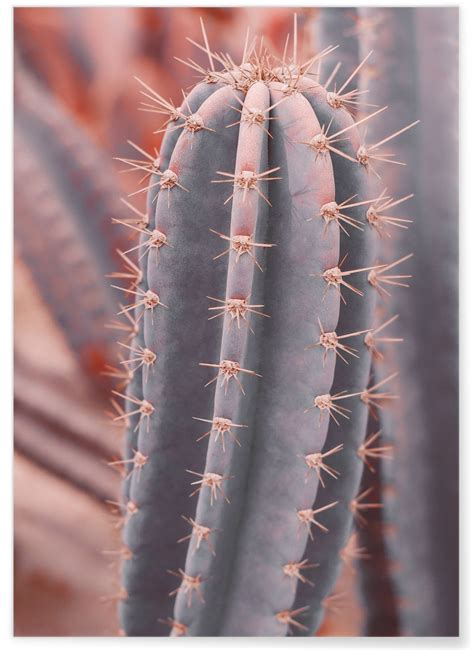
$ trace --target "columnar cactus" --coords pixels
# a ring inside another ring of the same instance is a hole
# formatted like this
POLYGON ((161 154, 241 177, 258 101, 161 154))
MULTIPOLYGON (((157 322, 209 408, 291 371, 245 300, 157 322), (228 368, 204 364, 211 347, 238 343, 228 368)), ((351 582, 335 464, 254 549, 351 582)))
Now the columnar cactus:
POLYGON ((124 462, 128 469, 124 484, 123 587, 119 595, 122 626, 126 635, 258 635, 313 634, 319 625, 343 557, 356 557, 358 549, 344 550, 365 510, 380 506, 359 490, 365 456, 364 441, 369 411, 391 397, 388 376, 375 385, 370 377, 376 322, 374 313, 376 294, 392 279, 392 260, 378 260, 379 223, 373 206, 381 199, 368 191, 368 174, 385 160, 383 142, 369 146, 360 133, 374 118, 382 118, 386 107, 377 107, 353 120, 354 96, 326 90, 312 74, 313 65, 330 50, 304 63, 297 63, 296 33, 292 55, 273 59, 265 49, 246 42, 240 66, 228 56, 212 53, 203 33, 209 67, 187 61, 204 77, 177 108, 142 83, 147 108, 168 117, 161 155, 123 161, 149 179, 147 213, 124 225, 136 231, 141 268, 131 288, 120 287, 131 300, 120 310, 133 317, 137 335, 130 345, 133 378, 124 394, 125 411, 116 418, 129 420, 124 462))
POLYGON ((49 92, 39 84, 24 66, 20 58, 15 58, 15 235, 19 253, 29 268, 33 279, 56 321, 63 329, 68 342, 88 371, 100 371, 113 355, 116 337, 109 328, 103 327, 115 312, 115 296, 104 276, 114 262, 119 239, 111 237, 110 217, 119 216, 121 207, 109 160, 100 151, 85 131, 49 92), (38 233, 49 234, 39 238, 38 233))
MULTIPOLYGON (((397 165, 390 165, 379 186, 388 186, 399 198, 415 193, 409 202, 393 209, 392 215, 411 218, 413 223, 400 221, 391 238, 384 238, 384 254, 391 255, 399 249, 413 251, 411 291, 393 292, 390 300, 380 299, 380 308, 385 310, 385 321, 392 314, 399 314, 399 319, 379 336, 403 336, 404 342, 391 347, 375 365, 375 371, 382 377, 396 365, 401 375, 396 390, 401 397, 394 413, 382 412, 378 426, 383 429, 385 440, 394 444, 394 463, 381 462, 385 508, 381 515, 389 533, 385 537, 391 563, 397 569, 392 572, 393 585, 399 603, 400 634, 405 635, 458 635, 458 568, 458 388, 457 365, 458 331, 457 316, 458 254, 457 247, 458 207, 458 114, 450 108, 458 103, 458 14, 455 8, 359 8, 361 57, 373 49, 379 54, 371 75, 364 69, 359 83, 375 103, 388 103, 401 120, 409 120, 415 112, 423 116, 423 129, 415 130, 411 139, 400 139, 392 150, 395 159, 418 171, 412 179, 397 165), (433 101, 430 86, 439 78, 446 78, 446 98, 433 101), (427 322, 436 323, 436 327, 425 328, 427 322), (440 467, 444 478, 440 484, 440 467)), ((374 123, 375 137, 383 137, 383 131, 374 123)), ((390 128, 399 126, 393 121, 390 128)))

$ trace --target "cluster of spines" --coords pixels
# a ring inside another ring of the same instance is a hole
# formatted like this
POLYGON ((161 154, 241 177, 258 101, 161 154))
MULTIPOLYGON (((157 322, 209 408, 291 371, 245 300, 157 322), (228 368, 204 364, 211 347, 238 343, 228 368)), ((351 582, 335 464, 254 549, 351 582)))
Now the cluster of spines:
MULTIPOLYGON (((137 218, 117 221, 140 235, 140 243, 119 254, 126 266, 125 272, 113 274, 117 278, 131 280, 131 287, 115 287, 134 297, 132 304, 121 306, 120 315, 126 316, 128 323, 117 322, 112 326, 127 333, 126 341, 120 344, 130 352, 130 357, 119 362, 126 368, 124 373, 109 373, 127 385, 136 370, 142 371, 144 381, 158 354, 137 343, 129 345, 131 339, 137 335, 143 315, 147 309, 152 312, 158 307, 166 308, 157 292, 139 287, 144 271, 128 256, 139 250, 139 261, 165 246, 172 246, 164 232, 149 228, 149 216, 125 201, 137 218)), ((246 41, 242 64, 238 67, 229 56, 211 53, 203 28, 205 47, 194 43, 209 55, 210 69, 203 68, 191 60, 186 63, 203 75, 203 81, 208 84, 223 83, 247 94, 256 81, 278 81, 283 83, 283 99, 299 92, 299 85, 318 57, 300 65, 295 64, 296 54, 290 62, 270 71, 268 55, 246 41), (222 66, 223 71, 216 72, 216 61, 222 66)), ((412 195, 393 200, 384 190, 377 198, 360 202, 353 196, 338 204, 334 201, 322 206, 318 217, 324 219, 326 229, 333 223, 348 237, 350 227, 361 230, 367 226, 375 229, 380 236, 390 236, 389 226, 406 228, 410 220, 385 214, 389 210, 409 199, 412 195), (366 225, 345 213, 348 209, 367 204, 366 225)), ((392 154, 380 151, 380 147, 413 126, 415 122, 373 145, 362 144, 353 159, 338 149, 336 144, 350 127, 358 127, 387 108, 383 107, 355 122, 351 126, 329 135, 331 124, 323 125, 322 132, 306 143, 319 156, 326 156, 331 152, 349 159, 379 177, 374 163, 404 164, 393 160, 392 154)), ((362 292, 350 283, 350 276, 366 272, 368 281, 382 297, 389 296, 389 286, 407 286, 408 275, 386 273, 412 256, 407 255, 391 263, 383 263, 360 269, 343 270, 345 259, 322 273, 327 289, 334 288, 344 304, 343 287, 361 296, 362 292)), ((377 336, 398 317, 394 317, 369 329, 348 333, 325 332, 319 319, 319 339, 306 348, 323 347, 323 365, 331 352, 347 364, 357 355, 357 349, 345 343, 346 339, 360 335, 376 360, 381 358, 380 344, 400 342, 401 338, 377 336)), ((350 418, 350 410, 338 403, 342 400, 358 396, 374 415, 384 402, 397 397, 380 389, 395 377, 396 373, 358 392, 317 395, 308 409, 317 408, 339 425, 337 417, 350 418)), ((149 185, 133 193, 167 191, 169 204, 173 188, 190 191, 180 184, 177 174, 171 169, 161 170, 159 154, 151 155, 131 143, 146 159, 121 159, 131 171, 144 172, 141 183, 151 178, 149 185)), ((192 113, 185 94, 182 108, 177 108, 139 80, 145 89, 143 93, 151 102, 141 108, 167 116, 164 128, 175 130, 184 129, 191 133, 207 129, 199 113, 192 113)), ((272 316, 260 311, 265 305, 249 303, 252 288, 251 283, 245 296, 208 297, 212 302, 210 320, 223 315, 228 330, 233 327, 240 329, 242 323, 250 328, 246 315, 272 316)), ((231 183, 234 189, 226 201, 246 201, 252 189, 270 206, 269 198, 260 189, 260 183, 279 180, 277 167, 261 172, 245 169, 235 174, 223 170, 214 182, 231 183)), ((234 253, 237 263, 243 254, 250 256, 258 269, 263 270, 257 256, 258 250, 270 248, 275 244, 254 241, 255 227, 229 235, 210 230, 226 242, 227 248, 215 258, 234 253)), ((244 390, 239 378, 240 373, 262 377, 256 371, 242 367, 238 360, 222 358, 219 363, 201 362, 202 366, 216 368, 217 374, 205 386, 222 379, 220 386, 226 394, 230 380, 235 380, 244 395, 244 390)), ((125 411, 114 400, 115 420, 128 420, 135 415, 135 430, 144 418, 149 419, 155 408, 153 404, 136 396, 113 391, 115 395, 126 400, 129 408, 125 411)), ((225 452, 225 440, 228 436, 234 444, 240 444, 233 429, 248 427, 218 414, 209 419, 194 416, 193 419, 212 424, 210 429, 196 440, 213 435, 225 452)), ((337 479, 339 473, 325 461, 343 448, 342 444, 326 451, 320 451, 302 456, 310 474, 314 470, 323 488, 325 478, 337 479)), ((211 506, 220 496, 227 501, 222 482, 234 478, 209 471, 202 473, 186 470, 199 479, 190 484, 195 487, 191 497, 205 488, 209 489, 211 506)), ((359 95, 358 91, 343 92, 368 58, 368 56, 340 88, 326 93, 329 106, 354 114, 359 95)), ((191 528, 191 534, 178 539, 177 544, 189 540, 194 552, 205 541, 210 553, 216 553, 209 536, 219 531, 182 514, 191 528)), ((250 109, 239 99, 241 118, 227 127, 239 125, 258 126, 271 138, 267 125, 274 105, 263 109, 250 109)), ((170 569, 170 573, 180 578, 180 584, 170 595, 183 594, 190 607, 194 593, 202 601, 201 586, 204 579, 201 575, 194 576, 170 569)), ((357 456, 372 471, 371 459, 386 457, 392 451, 388 445, 377 446, 381 431, 369 437, 358 449, 357 456)), ((337 505, 333 502, 316 509, 296 510, 300 523, 306 526, 309 537, 313 539, 312 524, 327 533, 327 528, 315 518, 319 513, 337 505)), ((364 511, 382 506, 367 501, 371 491, 365 490, 351 500, 349 508, 356 522, 365 524, 364 511)), ((312 584, 302 571, 317 567, 305 559, 284 564, 281 574, 294 580, 312 584)), ((341 559, 351 565, 353 560, 367 559, 365 549, 357 548, 354 533, 340 554, 341 559)), ((133 457, 111 463, 116 466, 127 465, 132 467, 125 477, 143 468, 149 458, 134 448, 133 457)), ((302 629, 306 627, 294 618, 306 608, 278 612, 274 615, 280 623, 302 629)), ((170 626, 174 634, 187 634, 184 624, 170 618, 161 622, 170 626)), ((126 519, 138 511, 138 505, 129 500, 124 509, 126 519)), ((131 558, 131 550, 124 548, 117 552, 124 560, 131 558)), ((334 75, 322 86, 327 90, 334 75)), ((122 589, 120 598, 127 597, 122 589)))

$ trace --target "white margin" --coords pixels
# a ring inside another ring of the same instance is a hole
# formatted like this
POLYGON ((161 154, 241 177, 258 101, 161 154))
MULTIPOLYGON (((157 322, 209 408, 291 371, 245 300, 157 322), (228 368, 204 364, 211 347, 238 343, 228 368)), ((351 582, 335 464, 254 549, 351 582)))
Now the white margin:
MULTIPOLYGON (((317 650, 329 648, 453 648, 468 647, 472 641, 472 588, 474 577, 472 554, 474 546, 473 523, 474 497, 474 428, 468 412, 468 401, 474 393, 473 371, 474 312, 473 307, 474 213, 470 199, 474 182, 474 1, 466 0, 457 3, 432 0, 424 2, 350 2, 286 2, 260 1, 239 6, 296 7, 329 6, 459 6, 461 11, 460 30, 461 53, 460 60, 461 106, 460 115, 460 308, 461 451, 460 516, 461 527, 461 640, 426 639, 312 638, 300 639, 239 638, 173 639, 169 643, 206 647, 272 648, 296 644, 317 650)), ((155 647, 169 641, 161 639, 78 638, 25 637, 12 638, 13 593, 12 566, 13 534, 12 482, 13 388, 12 374, 13 342, 13 167, 12 163, 13 141, 12 71, 13 67, 13 6, 83 6, 133 6, 127 2, 55 2, 50 0, 46 3, 32 1, 0 4, 0 58, 2 86, 0 128, 0 141, 3 152, 3 163, 0 167, 1 226, 0 277, 2 281, 0 323, 1 335, 4 345, 0 370, 0 387, 2 423, 0 434, 1 481, 0 502, 0 581, 1 587, 0 610, 0 636, 2 649, 32 647, 46 649, 72 646, 86 650, 123 643, 129 647, 155 647)), ((172 7, 214 7, 218 2, 173 2, 172 7)), ((169 6, 172 4, 141 1, 135 6, 169 6)), ((232 2, 221 0, 218 7, 238 6, 232 2)), ((442 92, 442 80, 434 92, 442 92)))

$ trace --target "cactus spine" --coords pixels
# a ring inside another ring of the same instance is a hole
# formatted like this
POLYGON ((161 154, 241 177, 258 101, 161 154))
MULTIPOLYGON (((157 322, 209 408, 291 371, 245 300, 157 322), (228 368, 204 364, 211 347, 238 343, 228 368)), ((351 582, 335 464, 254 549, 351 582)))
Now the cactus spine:
POLYGON ((364 509, 378 507, 359 493, 363 462, 360 455, 371 407, 389 396, 389 391, 370 382, 372 349, 367 335, 374 326, 375 295, 389 262, 377 263, 378 234, 366 217, 376 198, 369 190, 368 173, 381 157, 365 146, 358 129, 384 113, 383 106, 353 120, 353 102, 319 84, 310 73, 318 57, 298 64, 295 32, 293 54, 274 64, 266 51, 246 42, 241 65, 210 51, 204 31, 204 49, 210 61, 207 69, 193 62, 204 78, 177 109, 148 87, 143 91, 158 113, 168 114, 168 125, 158 166, 126 159, 130 167, 153 174, 149 187, 147 230, 141 230, 141 278, 126 309, 135 314, 137 329, 136 348, 152 353, 150 366, 138 363, 125 398, 129 422, 126 451, 131 470, 125 484, 123 587, 119 611, 127 635, 187 634, 197 636, 312 634, 318 628, 355 520, 363 520, 364 509))

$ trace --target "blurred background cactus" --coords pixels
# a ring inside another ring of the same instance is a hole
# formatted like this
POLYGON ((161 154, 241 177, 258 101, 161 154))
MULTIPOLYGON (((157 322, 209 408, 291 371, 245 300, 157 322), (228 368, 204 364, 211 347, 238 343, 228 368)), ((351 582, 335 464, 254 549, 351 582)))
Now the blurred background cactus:
MULTIPOLYGON (((104 411, 120 418, 120 403, 108 401, 111 382, 122 394, 128 379, 123 357, 116 359, 115 340, 134 336, 132 322, 117 316, 110 283, 121 284, 118 250, 132 249, 135 240, 112 220, 130 220, 129 208, 119 200, 136 190, 135 174, 120 173, 125 166, 112 158, 132 158, 128 139, 147 152, 161 148, 160 115, 137 110, 140 94, 135 75, 177 105, 196 82, 195 71, 175 59, 193 59, 206 68, 208 61, 184 36, 201 43, 200 15, 214 51, 228 51, 236 61, 241 54, 247 27, 279 52, 292 28, 294 9, 16 8, 15 17, 15 633, 21 635, 117 635, 116 595, 120 598, 120 534, 114 514, 119 492, 123 428, 106 424, 104 411), (60 602, 62 617, 55 616, 60 602)), ((356 69, 344 92, 364 90, 353 113, 367 114, 389 104, 385 119, 368 123, 368 142, 377 142, 419 117, 423 124, 389 143, 389 154, 408 165, 385 164, 382 185, 375 174, 368 176, 374 196, 413 197, 393 207, 382 198, 378 211, 389 218, 409 219, 379 238, 379 259, 385 262, 411 252, 409 287, 378 299, 377 322, 390 324, 376 334, 383 357, 372 355, 372 377, 383 379, 395 366, 400 373, 389 387, 400 398, 371 421, 367 434, 377 448, 394 447, 390 461, 383 452, 367 459, 360 491, 371 490, 370 501, 385 505, 365 512, 367 522, 348 548, 333 596, 327 601, 319 635, 457 635, 458 626, 457 214, 457 174, 458 11, 450 8, 399 9, 298 9, 301 59, 334 44, 341 46, 324 58, 320 79, 338 90, 356 69), (448 92, 432 94, 440 78, 450 87, 448 92), (383 338, 404 340, 384 346, 383 338)), ((294 608, 307 605, 308 584, 302 584, 294 608)), ((146 213, 145 195, 132 199, 139 212, 146 213)))

